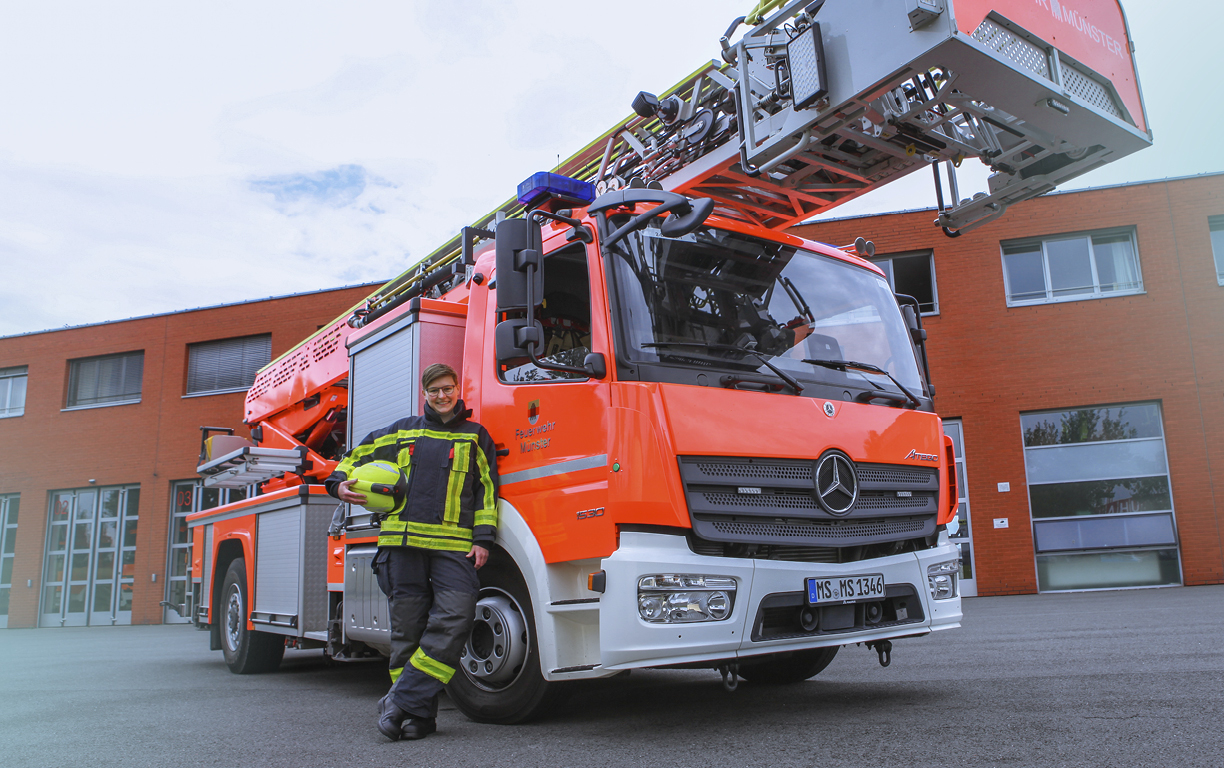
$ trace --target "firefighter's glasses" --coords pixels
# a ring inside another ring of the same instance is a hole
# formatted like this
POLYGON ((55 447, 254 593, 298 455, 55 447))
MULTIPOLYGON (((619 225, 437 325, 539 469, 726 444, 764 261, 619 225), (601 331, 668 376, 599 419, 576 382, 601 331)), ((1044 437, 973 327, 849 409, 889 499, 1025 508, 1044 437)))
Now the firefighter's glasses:
POLYGON ((443 395, 448 396, 452 395, 457 387, 454 386, 444 386, 440 387, 429 388, 425 390, 426 395, 431 398, 436 398, 443 395))

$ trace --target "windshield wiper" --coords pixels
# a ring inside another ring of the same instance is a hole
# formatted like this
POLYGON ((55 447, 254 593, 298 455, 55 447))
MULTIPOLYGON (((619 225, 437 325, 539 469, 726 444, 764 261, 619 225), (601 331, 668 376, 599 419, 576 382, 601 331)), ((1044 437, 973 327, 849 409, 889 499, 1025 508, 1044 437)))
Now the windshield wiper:
POLYGON ((854 361, 837 360, 805 359, 801 362, 842 371, 849 369, 856 369, 884 375, 892 381, 914 407, 919 407, 921 404, 919 400, 893 376, 885 370, 873 365, 854 361))
POLYGON ((648 342, 640 345, 644 348, 649 347, 677 347, 709 349, 715 351, 729 351, 738 352, 755 357, 759 362, 768 368, 793 389, 796 395, 800 394, 803 390, 802 385, 787 373, 773 365, 760 353, 748 348, 729 344, 712 344, 693 342, 648 342))

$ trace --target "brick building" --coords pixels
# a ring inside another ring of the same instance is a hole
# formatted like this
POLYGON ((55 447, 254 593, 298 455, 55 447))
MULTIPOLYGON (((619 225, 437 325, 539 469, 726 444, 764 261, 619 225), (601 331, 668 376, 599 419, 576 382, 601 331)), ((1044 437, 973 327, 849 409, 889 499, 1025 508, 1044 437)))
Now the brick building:
POLYGON ((244 394, 257 369, 365 298, 374 286, 355 287, 0 338, 0 554, 0 627, 146 623, 181 620, 160 601, 178 602, 187 577, 185 513, 225 502, 218 490, 202 488, 195 477, 201 425, 241 428, 244 394))
MULTIPOLYGON (((839 245, 866 236, 898 292, 914 294, 922 304, 937 404, 961 458, 962 518, 954 535, 963 543, 967 594, 1224 582, 1219 496, 1224 495, 1224 173, 1051 195, 1015 206, 998 220, 953 240, 942 236, 928 210, 828 221, 797 228, 805 236, 839 245)), ((244 388, 258 366, 286 350, 370 293, 364 286, 0 339, 0 626, 178 621, 160 602, 178 603, 187 578, 184 515, 237 497, 199 486, 194 473, 201 425, 239 427, 244 388)))
POLYGON ((839 245, 867 236, 899 293, 915 293, 923 305, 936 406, 958 444, 967 478, 960 530, 970 588, 985 596, 1047 590, 1214 583, 1224 580, 1220 511, 1224 498, 1224 191, 1224 173, 1049 195, 1014 206, 997 220, 952 240, 933 227, 934 209, 830 221, 796 228, 803 236, 839 245))

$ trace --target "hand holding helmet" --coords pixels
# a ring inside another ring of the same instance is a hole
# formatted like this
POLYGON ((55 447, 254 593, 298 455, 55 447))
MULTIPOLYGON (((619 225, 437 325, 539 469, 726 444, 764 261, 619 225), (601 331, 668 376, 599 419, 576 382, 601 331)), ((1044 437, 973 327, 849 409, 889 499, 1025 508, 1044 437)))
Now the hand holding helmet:
POLYGON ((385 517, 398 511, 404 505, 407 488, 407 479, 405 474, 398 466, 386 461, 374 461, 357 467, 353 473, 353 477, 341 484, 338 495, 341 500, 351 504, 356 504, 381 517, 385 517))

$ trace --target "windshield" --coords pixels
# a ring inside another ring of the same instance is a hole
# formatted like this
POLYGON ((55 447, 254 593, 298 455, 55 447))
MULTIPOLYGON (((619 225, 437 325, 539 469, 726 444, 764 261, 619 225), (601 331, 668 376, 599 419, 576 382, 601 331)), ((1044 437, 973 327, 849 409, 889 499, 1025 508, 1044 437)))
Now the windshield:
POLYGON ((776 379, 763 359, 800 380, 853 388, 895 390, 895 386, 879 373, 834 370, 802 361, 806 359, 853 361, 878 366, 911 391, 924 392, 920 369, 900 311, 885 279, 873 272, 830 257, 728 231, 705 228, 681 238, 666 238, 656 229, 646 229, 628 236, 611 247, 622 349, 631 362, 751 371, 776 379))

